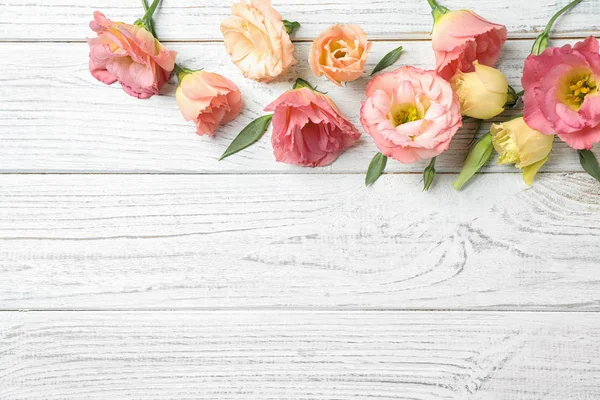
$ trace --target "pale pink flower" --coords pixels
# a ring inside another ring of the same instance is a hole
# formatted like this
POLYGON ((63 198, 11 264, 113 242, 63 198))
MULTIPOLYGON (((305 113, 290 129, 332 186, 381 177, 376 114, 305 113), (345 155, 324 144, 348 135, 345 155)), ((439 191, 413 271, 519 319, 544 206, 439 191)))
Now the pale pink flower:
POLYGON ((462 118, 460 112, 460 101, 448 82, 440 77, 433 71, 426 71, 409 66, 378 75, 369 84, 366 91, 367 100, 363 103, 361 111, 361 121, 364 128, 373 138, 378 148, 385 156, 390 157, 402 163, 412 163, 422 159, 430 159, 443 153, 449 146, 451 140, 462 125, 462 118))
POLYGON ((341 82, 349 82, 358 79, 363 73, 371 46, 371 42, 368 42, 366 34, 360 26, 351 24, 347 25, 343 24, 336 24, 325 30, 313 43, 310 50, 309 62, 312 72, 319 77, 324 75, 331 81, 341 87, 341 82))
POLYGON ((176 97, 178 105, 183 116, 186 121, 195 121, 198 135, 214 135, 214 131, 220 126, 231 121, 240 113, 242 106, 242 97, 239 89, 232 81, 218 74, 201 71, 196 71, 188 74, 182 73, 180 85, 177 90, 176 97))
POLYGON ((89 27, 97 33, 97 38, 88 38, 88 43, 90 48, 89 67, 91 74, 100 81, 109 85, 117 81, 121 84, 126 93, 138 98, 148 98, 157 94, 170 77, 170 73, 174 69, 176 53, 168 50, 148 31, 140 26, 111 21, 99 12, 94 12, 94 18, 89 27))
POLYGON ((286 92, 265 108, 265 111, 274 111, 273 124, 272 144, 277 161, 290 164, 315 167, 326 166, 336 160, 344 149, 353 145, 360 138, 360 133, 341 113, 333 102, 327 96, 307 88, 301 88, 286 92))
POLYGON ((438 17, 435 23, 432 34, 432 44, 436 60, 436 71, 445 79, 449 80, 457 71, 468 72, 474 71, 473 62, 477 61, 481 64, 493 67, 499 58, 501 49, 507 38, 507 30, 505 26, 492 23, 484 19, 471 11, 465 10, 451 11, 438 17))
POLYGON ((591 149, 594 144, 600 142, 600 99, 598 87, 600 83, 600 64, 599 43, 594 37, 590 37, 574 45, 566 45, 561 48, 548 48, 538 56, 530 55, 525 62, 522 83, 525 90, 524 103, 525 103, 524 118, 527 124, 532 128, 548 135, 556 134, 573 149, 591 149))

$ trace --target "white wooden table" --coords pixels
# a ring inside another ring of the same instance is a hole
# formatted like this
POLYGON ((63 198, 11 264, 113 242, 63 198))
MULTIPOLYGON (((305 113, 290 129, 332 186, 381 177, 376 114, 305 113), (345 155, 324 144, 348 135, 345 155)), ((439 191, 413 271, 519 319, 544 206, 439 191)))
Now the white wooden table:
MULTIPOLYGON (((423 163, 405 166, 390 161, 386 174, 372 189, 363 188, 364 172, 376 149, 368 135, 328 169, 301 169, 274 162, 268 136, 249 150, 221 162, 216 160, 239 131, 300 75, 327 91, 358 127, 358 108, 368 76, 341 89, 310 75, 306 56, 311 39, 333 22, 359 23, 374 42, 368 70, 387 52, 401 44, 406 48, 400 62, 428 68, 434 64, 428 36, 431 25, 427 1, 355 0, 278 0, 273 3, 285 18, 303 23, 296 35, 297 66, 278 82, 266 85, 245 80, 226 55, 218 26, 229 12, 229 0, 165 0, 156 17, 156 30, 184 65, 222 72, 240 85, 246 102, 242 115, 212 139, 195 135, 193 126, 184 122, 174 102, 174 85, 165 86, 165 95, 141 102, 94 80, 88 73, 86 35, 93 10, 99 9, 115 20, 133 21, 142 14, 138 0, 0 0, 0 373, 0 399, 414 399, 598 400, 600 389, 600 184, 582 172, 575 153, 559 142, 535 186, 527 189, 514 169, 491 165, 463 192, 454 192, 450 185, 473 137, 473 125, 463 129, 438 162, 439 178, 429 193, 420 192, 423 163)), ((446 0, 448 8, 472 8, 493 21, 506 24, 511 34, 499 65, 519 91, 522 64, 536 34, 565 0, 446 0)), ((599 0, 586 0, 556 25, 554 44, 572 42, 598 31, 599 0)))

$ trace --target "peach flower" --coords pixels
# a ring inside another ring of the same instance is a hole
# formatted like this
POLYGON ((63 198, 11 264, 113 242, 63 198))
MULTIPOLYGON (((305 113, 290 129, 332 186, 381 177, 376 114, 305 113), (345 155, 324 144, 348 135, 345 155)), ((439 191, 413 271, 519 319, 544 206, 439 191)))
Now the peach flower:
POLYGON ((269 0, 249 0, 248 4, 243 0, 239 3, 233 4, 232 13, 221 25, 221 30, 223 34, 227 51, 231 56, 233 61, 240 69, 246 78, 252 79, 263 82, 269 82, 282 74, 296 62, 293 55, 294 49, 288 33, 286 32, 281 15, 272 7, 269 0))
POLYGON ((100 81, 109 85, 117 81, 121 84, 126 93, 137 98, 148 98, 157 94, 170 77, 170 73, 174 69, 176 53, 168 50, 147 30, 143 27, 109 20, 101 12, 94 12, 94 18, 89 27, 97 33, 97 37, 87 40, 90 48, 89 67, 91 74, 100 81))
POLYGON ((363 73, 369 52, 371 47, 371 43, 367 41, 367 37, 362 28, 357 25, 336 24, 325 30, 313 43, 310 50, 309 62, 312 72, 319 77, 323 75, 340 87, 342 82, 349 82, 358 79, 363 73))
POLYGON ((242 98, 239 88, 230 80, 218 74, 202 71, 191 71, 185 70, 179 74, 180 82, 176 95, 178 105, 183 116, 186 121, 194 121, 197 127, 197 134, 213 136, 216 129, 220 126, 231 121, 240 113, 242 105, 242 98))
POLYGON ((556 134, 571 147, 578 150, 591 149, 594 144, 600 142, 600 57, 598 40, 589 36, 585 41, 579 42, 573 46, 567 45, 560 48, 548 48, 539 56, 531 55, 525 61, 522 83, 525 90, 524 101, 524 120, 532 128, 548 135, 556 134))
POLYGON ((304 86, 303 88, 287 91, 276 100, 265 108, 265 111, 274 111, 272 143, 277 161, 290 164, 315 167, 326 166, 336 160, 344 149, 354 144, 360 138, 360 133, 341 113, 333 102, 326 96, 304 86))
POLYGON ((451 11, 437 17, 432 34, 432 44, 436 60, 436 70, 440 76, 448 80, 459 70, 463 72, 474 72, 473 62, 477 61, 481 64, 493 67, 497 61, 502 47, 507 37, 507 30, 505 26, 492 23, 484 19, 471 11, 465 10, 451 11))
POLYGON ((433 71, 427 71, 408 66, 376 76, 369 84, 366 91, 367 100, 363 104, 361 111, 361 121, 364 128, 374 139, 377 146, 384 155, 403 163, 412 163, 422 159, 428 159, 438 156, 448 148, 451 140, 462 125, 462 118, 460 112, 460 101, 448 82, 441 78, 433 71))

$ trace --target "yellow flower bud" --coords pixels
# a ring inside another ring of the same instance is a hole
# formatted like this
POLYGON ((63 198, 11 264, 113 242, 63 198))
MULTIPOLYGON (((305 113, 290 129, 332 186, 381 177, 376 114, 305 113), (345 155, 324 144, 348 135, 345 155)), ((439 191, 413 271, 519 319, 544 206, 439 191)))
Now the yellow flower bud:
POLYGON ((461 113, 465 116, 484 120, 492 118, 498 115, 504 111, 504 107, 508 99, 508 83, 506 78, 502 72, 496 69, 480 64, 476 61, 474 62, 475 72, 465 73, 459 71, 450 81, 452 87, 459 97, 461 105, 461 113))
POLYGON ((545 164, 552 149, 554 135, 545 135, 529 127, 522 117, 500 124, 493 124, 491 128, 492 140, 493 146, 500 155, 499 164, 515 164, 516 167, 523 170, 523 179, 529 185, 531 185, 535 176, 541 167, 545 164))

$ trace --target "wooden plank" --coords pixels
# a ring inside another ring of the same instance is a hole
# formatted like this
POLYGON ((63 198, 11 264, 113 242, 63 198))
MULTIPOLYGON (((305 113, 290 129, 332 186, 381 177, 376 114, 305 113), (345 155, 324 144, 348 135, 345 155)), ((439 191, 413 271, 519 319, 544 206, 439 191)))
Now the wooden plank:
MULTIPOLYGON (((306 60, 309 45, 305 43, 297 45, 299 64, 277 83, 266 85, 244 79, 238 70, 230 61, 221 44, 205 43, 201 44, 179 44, 172 47, 180 52, 180 62, 186 66, 221 72, 239 84, 245 98, 245 107, 241 116, 219 132, 216 138, 200 137, 194 134, 194 126, 185 122, 177 109, 173 85, 164 88, 165 95, 145 101, 130 98, 116 85, 108 87, 91 78, 87 65, 88 47, 84 44, 5 44, 0 47, 0 56, 4 61, 4 81, 0 88, 0 172, 114 172, 253 173, 276 172, 307 173, 365 173, 370 160, 377 151, 371 138, 366 133, 356 146, 348 151, 331 167, 316 169, 294 167, 274 162, 269 132, 263 140, 251 148, 222 162, 216 161, 240 130, 253 119, 265 113, 261 109, 290 87, 296 76, 306 78, 328 93, 360 129, 359 111, 368 75, 342 89, 313 76, 306 60)), ((377 42, 373 48, 367 71, 371 71, 380 58, 391 49, 403 44, 406 50, 401 62, 427 68, 434 64, 429 42, 377 42)), ((472 140, 474 125, 470 124, 456 136, 450 150, 438 159, 437 167, 440 171, 458 172, 472 140)), ((500 66, 515 87, 519 87, 523 61, 528 53, 530 42, 512 41, 507 44, 500 66)), ((557 140, 551 161, 544 167, 545 171, 582 171, 576 153, 557 140)), ((422 162, 407 166, 391 161, 388 166, 389 172, 422 172, 428 162, 422 162)), ((517 172, 513 167, 497 167, 493 162, 488 171, 517 172)))
POLYGON ((453 192, 450 175, 441 175, 431 192, 423 194, 420 175, 387 175, 373 187, 365 190, 361 175, 228 175, 220 176, 158 175, 0 175, 0 309, 206 309, 240 307, 295 307, 490 310, 600 310, 600 248, 598 244, 600 217, 600 185, 586 174, 545 174, 528 190, 516 174, 485 174, 464 192, 453 192))
MULTIPOLYGON (((327 27, 335 23, 355 23, 361 25, 372 39, 428 39, 432 24, 430 9, 425 0, 413 2, 403 1, 375 0, 367 2, 360 0, 333 0, 325 2, 318 0, 274 0, 273 4, 285 19, 301 21, 302 28, 294 37, 299 40, 312 40, 327 27)), ((95 10, 100 10, 116 21, 134 22, 142 13, 140 2, 135 0, 106 0, 82 3, 71 0, 1 0, 0 5, 0 40, 82 41, 91 34, 88 25, 95 10)), ((164 2, 156 16, 157 32, 163 40, 222 40, 219 25, 230 13, 231 1, 217 0, 178 0, 164 2)), ((506 25, 512 38, 533 38, 544 28, 550 17, 569 1, 541 0, 526 2, 518 0, 446 0, 441 3, 452 9, 472 9, 489 19, 506 25)), ((580 37, 600 33, 595 18, 589 17, 597 14, 596 5, 593 1, 585 1, 558 22, 553 32, 559 37, 580 37)))
POLYGON ((261 312, 162 312, 158 313, 116 312, 68 312, 0 313, 0 400, 47 399, 107 399, 124 398, 169 399, 392 399, 433 400, 439 399, 560 400, 592 400, 600 397, 600 320, 596 313, 554 313, 336 312, 267 311, 261 312))

